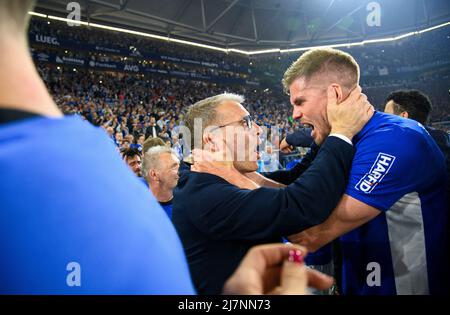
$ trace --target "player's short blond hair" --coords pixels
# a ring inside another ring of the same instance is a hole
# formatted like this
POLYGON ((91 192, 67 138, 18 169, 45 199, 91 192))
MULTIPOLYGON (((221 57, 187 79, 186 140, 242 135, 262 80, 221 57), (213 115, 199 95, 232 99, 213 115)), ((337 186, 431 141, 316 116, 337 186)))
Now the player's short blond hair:
POLYGON ((315 48, 317 49, 312 49, 303 54, 294 62, 289 67, 284 74, 282 82, 285 92, 289 93, 289 88, 294 81, 299 78, 302 77, 308 80, 314 77, 320 78, 321 76, 332 75, 338 80, 338 83, 350 89, 358 83, 360 74, 359 66, 353 57, 347 53, 336 49, 328 48, 315 48))

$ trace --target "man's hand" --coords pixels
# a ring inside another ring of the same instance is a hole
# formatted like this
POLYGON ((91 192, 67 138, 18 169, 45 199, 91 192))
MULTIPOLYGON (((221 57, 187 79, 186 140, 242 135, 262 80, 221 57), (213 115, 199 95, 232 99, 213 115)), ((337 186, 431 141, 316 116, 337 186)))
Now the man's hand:
POLYGON ((281 141, 280 146, 280 151, 283 153, 287 154, 291 153, 294 148, 294 147, 287 143, 286 138, 285 138, 281 141))
POLYGON ((198 149, 194 149, 192 153, 193 155, 194 163, 191 168, 191 171, 212 174, 222 178, 231 184, 236 186, 242 189, 249 189, 251 190, 259 188, 260 186, 245 176, 235 169, 231 162, 220 162, 221 154, 214 154, 208 151, 198 149))
POLYGON ((366 95, 361 93, 361 87, 358 85, 350 94, 347 99, 339 103, 338 102, 338 94, 335 86, 330 85, 327 90, 327 112, 328 118, 331 128, 331 133, 335 133, 343 135, 351 139, 360 131, 373 115, 374 109, 372 105, 368 101, 366 95))
POLYGON ((287 261, 290 251, 295 250, 299 250, 304 258, 307 253, 306 248, 291 244, 271 244, 253 247, 244 258, 239 266, 226 283, 223 290, 223 294, 235 295, 248 294, 254 295, 269 294, 280 294, 303 295, 308 293, 307 287, 313 287, 320 290, 325 290, 332 286, 333 282, 333 278, 314 270, 308 268, 302 263, 298 263, 287 261))
POLYGON ((317 241, 317 235, 314 234, 314 229, 310 228, 299 233, 292 235, 289 236, 288 239, 291 242, 295 244, 303 246, 312 252, 316 251, 317 249, 314 245, 317 241))

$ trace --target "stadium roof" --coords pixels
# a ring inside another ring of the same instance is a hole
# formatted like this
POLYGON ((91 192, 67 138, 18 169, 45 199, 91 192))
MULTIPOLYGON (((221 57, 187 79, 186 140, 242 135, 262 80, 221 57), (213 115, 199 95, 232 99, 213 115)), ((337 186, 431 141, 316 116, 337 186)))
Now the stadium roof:
MULTIPOLYGON (((450 1, 444 0, 379 0, 375 1, 365 0, 80 0, 82 20, 107 25, 135 30, 227 48, 241 49, 246 51, 276 48, 284 49, 353 42, 398 35, 434 26, 450 21, 450 1), (380 6, 377 12, 377 2, 380 6)), ((35 12, 65 17, 71 12, 66 9, 69 0, 39 0, 35 12)))

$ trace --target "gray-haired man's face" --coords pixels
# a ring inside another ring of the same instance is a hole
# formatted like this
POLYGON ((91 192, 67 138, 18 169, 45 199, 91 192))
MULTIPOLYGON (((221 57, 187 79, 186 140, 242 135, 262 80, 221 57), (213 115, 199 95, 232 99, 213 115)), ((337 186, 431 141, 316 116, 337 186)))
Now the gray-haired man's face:
POLYGON ((159 156, 158 167, 156 171, 159 179, 164 186, 169 189, 174 189, 178 182, 179 177, 178 172, 180 162, 176 156, 172 153, 161 153, 159 156))
POLYGON ((220 120, 218 125, 225 126, 215 130, 214 133, 217 137, 218 141, 223 143, 224 160, 232 160, 234 165, 239 171, 244 172, 256 171, 259 167, 257 162, 259 158, 258 145, 260 142, 259 136, 261 132, 261 128, 256 123, 252 123, 251 129, 243 119, 250 114, 242 105, 234 101, 226 101, 217 107, 217 113, 220 120))

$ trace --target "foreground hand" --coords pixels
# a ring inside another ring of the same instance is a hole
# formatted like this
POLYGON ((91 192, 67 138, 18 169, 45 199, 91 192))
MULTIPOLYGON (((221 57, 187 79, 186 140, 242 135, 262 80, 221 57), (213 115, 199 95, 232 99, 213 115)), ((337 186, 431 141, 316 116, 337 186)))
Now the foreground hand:
POLYGON ((331 288, 334 279, 318 271, 307 268, 303 263, 298 263, 287 261, 289 255, 289 251, 296 250, 300 250, 303 257, 307 254, 306 249, 297 245, 296 244, 273 244, 256 246, 249 250, 239 266, 234 273, 225 284, 223 291, 224 294, 234 295, 249 294, 253 295, 270 294, 282 294, 301 295, 308 294, 307 286, 320 290, 331 288))
POLYGON ((337 94, 335 89, 331 84, 327 90, 327 114, 329 123, 331 127, 331 133, 337 133, 346 136, 351 139, 360 131, 373 115, 374 109, 372 105, 368 101, 366 95, 361 93, 361 87, 358 85, 350 94, 347 99, 338 104, 337 94))

